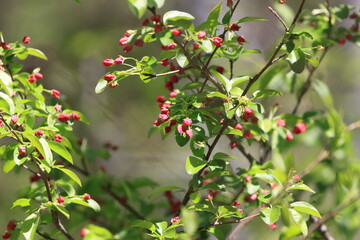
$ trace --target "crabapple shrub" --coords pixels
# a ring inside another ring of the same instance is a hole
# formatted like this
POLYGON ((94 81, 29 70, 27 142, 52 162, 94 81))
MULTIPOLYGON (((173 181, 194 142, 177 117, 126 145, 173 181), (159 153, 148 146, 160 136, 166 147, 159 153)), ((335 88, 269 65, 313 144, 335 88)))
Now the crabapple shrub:
POLYGON ((339 234, 348 240, 355 235, 360 224, 355 219, 358 212, 360 166, 352 152, 351 131, 360 127, 360 121, 346 125, 334 106, 330 92, 326 84, 317 77, 318 68, 331 49, 347 44, 360 45, 359 23, 360 15, 352 5, 331 5, 330 1, 323 1, 317 9, 306 9, 306 0, 294 1, 296 6, 291 21, 281 18, 289 3, 284 0, 257 3, 262 8, 268 8, 275 16, 271 20, 250 16, 236 17, 241 4, 240 0, 221 1, 209 12, 206 20, 195 27, 191 13, 174 10, 162 13, 160 9, 165 4, 165 0, 128 0, 129 10, 140 20, 138 29, 129 29, 117 40, 122 52, 99 61, 107 71, 97 83, 95 91, 123 91, 116 88, 129 76, 137 76, 145 83, 162 80, 164 84, 153 104, 158 106, 158 112, 154 112, 154 122, 150 124, 149 136, 159 133, 163 139, 174 138, 179 147, 190 149, 184 168, 189 176, 187 188, 161 185, 148 178, 121 179, 107 175, 105 170, 94 171, 94 157, 107 158, 119 147, 107 142, 100 151, 92 149, 85 140, 75 136, 73 130, 80 122, 89 123, 86 117, 63 102, 63 93, 56 89, 45 89, 42 83, 48 79, 38 67, 29 72, 24 71, 23 60, 35 57, 47 60, 46 55, 38 49, 31 48, 31 36, 26 36, 21 40, 9 43, 0 32, 0 138, 7 140, 0 148, 4 174, 12 171, 29 177, 29 183, 14 201, 11 208, 21 208, 26 216, 22 219, 10 219, 4 226, 3 239, 113 239, 207 239, 212 236, 218 239, 235 239, 244 225, 267 228, 276 239, 313 238, 333 239, 330 234, 339 234), (263 21, 270 21, 281 26, 283 33, 268 56, 263 56, 265 64, 252 73, 239 71, 238 62, 251 54, 263 55, 260 50, 248 48, 251 40, 241 28, 249 22, 261 25, 263 21), (304 160, 295 154, 296 149, 304 149, 305 145, 320 150, 319 155, 306 164, 305 169, 299 169, 296 162, 304 160), (299 108, 309 91, 315 91, 325 106, 321 109, 299 108), (131 53, 148 46, 160 49, 158 56, 144 56, 140 59, 131 57, 131 53), (286 102, 291 97, 293 104, 285 110, 277 102, 286 102), (223 151, 217 151, 220 140, 229 144, 223 151), (318 143, 306 143, 309 137, 321 139, 318 143), (152 188, 152 193, 145 198, 143 188, 152 188), (235 161, 243 162, 246 167, 234 168, 235 161), (231 156, 238 150, 242 157, 231 156), (253 222, 260 218, 263 226, 253 222), (334 219, 338 214, 342 220, 334 219), (328 201, 331 194, 333 201, 328 201))

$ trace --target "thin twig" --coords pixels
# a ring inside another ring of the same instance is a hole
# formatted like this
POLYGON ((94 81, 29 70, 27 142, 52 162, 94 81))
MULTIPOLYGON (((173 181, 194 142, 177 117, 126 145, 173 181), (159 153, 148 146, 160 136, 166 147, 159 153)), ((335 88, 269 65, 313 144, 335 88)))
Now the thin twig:
POLYGON ((251 215, 241 219, 230 221, 225 222, 221 222, 217 221, 212 224, 207 225, 200 228, 199 230, 205 229, 208 228, 215 227, 219 225, 232 224, 237 223, 241 223, 248 222, 252 220, 260 215, 260 213, 256 213, 256 214, 251 215))
POLYGON ((36 233, 45 239, 50 240, 57 240, 55 239, 50 237, 42 233, 38 230, 36 230, 36 233))
POLYGON ((275 10, 269 6, 268 7, 268 8, 278 19, 284 27, 286 32, 290 31, 289 30, 289 29, 286 24, 285 22, 275 10))

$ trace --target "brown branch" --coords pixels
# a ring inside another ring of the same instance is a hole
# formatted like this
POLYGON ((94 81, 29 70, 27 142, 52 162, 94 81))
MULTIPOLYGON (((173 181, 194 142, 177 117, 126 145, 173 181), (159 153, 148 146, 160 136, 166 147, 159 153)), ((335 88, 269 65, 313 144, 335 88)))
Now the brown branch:
POLYGON ((244 218, 236 220, 231 221, 223 222, 216 221, 212 224, 207 225, 200 228, 198 229, 200 230, 209 228, 218 226, 219 225, 232 224, 237 223, 241 223, 248 222, 254 219, 254 218, 259 216, 260 214, 261 213, 256 213, 256 214, 248 216, 244 218))
POLYGON ((298 175, 301 179, 303 177, 312 171, 317 165, 323 161, 329 156, 329 152, 325 150, 323 150, 318 156, 315 161, 310 164, 310 165, 298 174, 298 175))
POLYGON ((278 19, 284 27, 286 32, 290 31, 289 30, 289 29, 286 24, 285 22, 275 10, 269 6, 268 7, 268 8, 278 19))
MULTIPOLYGON (((283 38, 279 44, 276 48, 274 52, 267 63, 255 76, 251 78, 244 90, 242 94, 242 96, 245 96, 249 90, 252 85, 257 81, 268 68, 278 60, 281 59, 276 57, 277 55, 280 51, 282 47, 287 41, 288 36, 288 32, 286 30, 283 38)), ((304 4, 306 0, 302 0, 302 1, 295 16, 291 25, 290 29, 293 29, 299 16, 302 11, 304 4)))
POLYGON ((42 237, 42 238, 50 240, 55 240, 55 239, 48 236, 42 233, 38 230, 36 230, 36 233, 42 237))
MULTIPOLYGON (((216 137, 215 138, 213 142, 210 146, 206 155, 205 160, 208 161, 209 161, 211 154, 223 133, 228 126, 229 122, 228 118, 223 124, 223 125, 220 131, 216 137)), ((189 186, 189 187, 182 201, 182 205, 185 206, 188 202, 190 200, 190 196, 194 191, 194 190, 193 186, 189 186)), ((206 166, 204 167, 196 173, 193 178, 198 177, 200 177, 202 173, 206 168, 208 166, 206 166)), ((179 213, 175 214, 178 215, 178 214, 179 213)))
POLYGON ((144 73, 143 75, 147 76, 149 77, 143 80, 146 80, 158 77, 169 75, 177 73, 181 71, 185 71, 192 68, 193 67, 188 67, 184 68, 176 70, 163 73, 157 74, 148 74, 144 73))
POLYGON ((111 186, 103 187, 103 189, 115 200, 122 206, 126 209, 132 214, 139 219, 145 220, 145 217, 143 216, 138 212, 130 205, 125 202, 121 201, 119 196, 111 189, 111 186))

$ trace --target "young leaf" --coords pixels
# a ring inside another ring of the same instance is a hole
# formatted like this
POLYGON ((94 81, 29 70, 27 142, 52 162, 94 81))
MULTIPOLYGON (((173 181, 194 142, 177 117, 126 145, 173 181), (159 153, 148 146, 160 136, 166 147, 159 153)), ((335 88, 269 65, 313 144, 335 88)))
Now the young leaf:
POLYGON ((195 18, 190 14, 185 12, 174 10, 170 11, 169 11, 164 14, 163 19, 164 24, 167 24, 169 20, 170 21, 185 20, 194 20, 195 18))
POLYGON ((51 142, 48 142, 50 149, 58 154, 66 160, 72 164, 73 164, 73 160, 71 155, 67 149, 60 143, 53 141, 49 141, 51 142))
POLYGON ((279 218, 281 213, 279 207, 273 207, 271 208, 265 208, 261 209, 261 215, 260 215, 262 219, 266 224, 271 225, 269 224, 274 224, 279 218))
POLYGON ((129 7, 131 11, 136 17, 140 19, 143 16, 147 9, 147 0, 127 0, 128 2, 129 7))
POLYGON ((144 220, 137 220, 132 223, 131 227, 138 227, 147 229, 151 231, 152 232, 154 232, 156 228, 154 224, 148 221, 144 220))
POLYGON ((198 172, 200 170, 205 166, 206 166, 207 163, 208 162, 194 157, 193 156, 189 156, 186 161, 186 170, 188 174, 194 174, 198 172))
POLYGON ((30 206, 31 199, 21 198, 19 199, 17 199, 12 205, 11 209, 15 208, 16 207, 25 207, 30 206))
POLYGON ((80 186, 82 186, 81 181, 79 178, 75 173, 68 169, 59 167, 57 167, 55 168, 61 171, 71 178, 73 180, 80 186))
POLYGON ((246 17, 242 18, 239 20, 235 22, 236 24, 252 21, 268 21, 268 20, 263 18, 257 17, 246 17))
POLYGON ((296 184, 295 184, 292 186, 286 189, 286 191, 295 189, 307 191, 314 193, 316 192, 313 190, 305 184, 303 183, 298 183, 296 184))
POLYGON ((228 93, 231 90, 232 86, 231 82, 223 75, 215 70, 216 69, 211 69, 210 72, 218 78, 228 93))
POLYGON ((5 109, 3 109, 7 112, 8 112, 13 115, 14 113, 15 115, 15 105, 13 100, 6 94, 2 92, 0 92, 0 98, 1 98, 7 103, 8 107, 5 109))
POLYGON ((321 218, 321 216, 317 209, 314 206, 307 202, 301 201, 297 201, 299 202, 294 202, 289 205, 294 209, 294 210, 305 213, 315 216, 319 218, 321 218))
POLYGON ((4 71, 0 71, 0 82, 1 86, 5 91, 7 95, 11 96, 13 94, 12 81, 11 77, 6 73, 4 71))
POLYGON ((31 48, 27 48, 27 53, 30 55, 40 58, 44 60, 48 60, 45 54, 41 51, 37 49, 31 48))
POLYGON ((33 240, 35 235, 36 231, 39 221, 40 217, 38 212, 32 214, 26 218, 21 227, 21 230, 26 240, 33 240))

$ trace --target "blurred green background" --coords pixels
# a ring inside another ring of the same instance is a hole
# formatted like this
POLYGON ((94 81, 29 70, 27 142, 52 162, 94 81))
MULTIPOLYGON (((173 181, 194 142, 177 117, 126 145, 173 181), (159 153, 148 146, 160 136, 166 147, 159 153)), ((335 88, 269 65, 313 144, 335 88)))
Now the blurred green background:
MULTIPOLYGON (((189 178, 184 169, 184 162, 188 153, 187 148, 180 149, 171 138, 163 142, 157 134, 150 139, 146 138, 148 130, 157 116, 158 109, 155 96, 168 94, 163 85, 163 81, 155 80, 145 86, 138 78, 124 79, 116 89, 108 89, 97 96, 94 91, 97 81, 108 70, 100 64, 104 58, 114 58, 123 52, 118 45, 118 40, 126 30, 140 26, 142 21, 135 18, 130 12, 126 0, 84 0, 79 4, 72 0, 0 0, 0 30, 4 35, 6 41, 11 42, 21 40, 26 34, 32 38, 31 46, 42 50, 48 56, 49 62, 33 59, 27 62, 27 71, 31 71, 39 65, 44 76, 44 85, 49 89, 58 89, 66 96, 66 100, 73 108, 87 114, 91 125, 78 125, 77 134, 88 139, 90 145, 100 148, 107 140, 120 147, 119 151, 113 153, 109 161, 99 160, 98 166, 104 166, 108 173, 120 177, 146 176, 168 185, 174 184, 185 187, 189 178)), ((359 119, 360 113, 360 76, 360 49, 349 43, 344 46, 332 49, 326 60, 317 73, 319 77, 329 84, 335 100, 336 107, 342 110, 346 122, 350 123, 359 119)), ((244 0, 234 17, 253 16, 263 16, 271 21, 244 24, 239 32, 251 43, 247 47, 263 50, 263 55, 248 56, 235 66, 237 73, 252 75, 265 64, 264 58, 274 45, 277 38, 282 34, 282 30, 274 16, 267 10, 267 6, 276 0, 244 0)), ((28 181, 28 177, 19 177, 12 173, 6 175, 0 172, 0 210, 0 232, 14 213, 8 210, 15 198, 15 193, 28 181)), ((168 0, 160 13, 175 9, 188 12, 195 16, 197 24, 206 19, 208 11, 219 1, 215 0, 168 0)), ((129 55, 136 57, 147 55, 158 55, 160 49, 153 45, 134 49, 129 55)), ((302 105, 302 110, 317 105, 318 99, 310 93, 302 105)), ((359 135, 357 131, 354 143, 355 149, 360 156, 359 143, 359 135)), ((228 141, 224 141, 217 148, 229 151, 228 141)), ((358 0, 351 1, 330 1, 333 3, 360 4, 358 0)), ((316 6, 320 1, 308 1, 308 7, 316 6)), ((240 156, 237 165, 241 166, 242 158, 235 150, 232 154, 240 156)), ((289 0, 287 5, 296 6, 298 1, 289 0)), ((309 151, 309 156, 315 156, 318 151, 309 151)))

